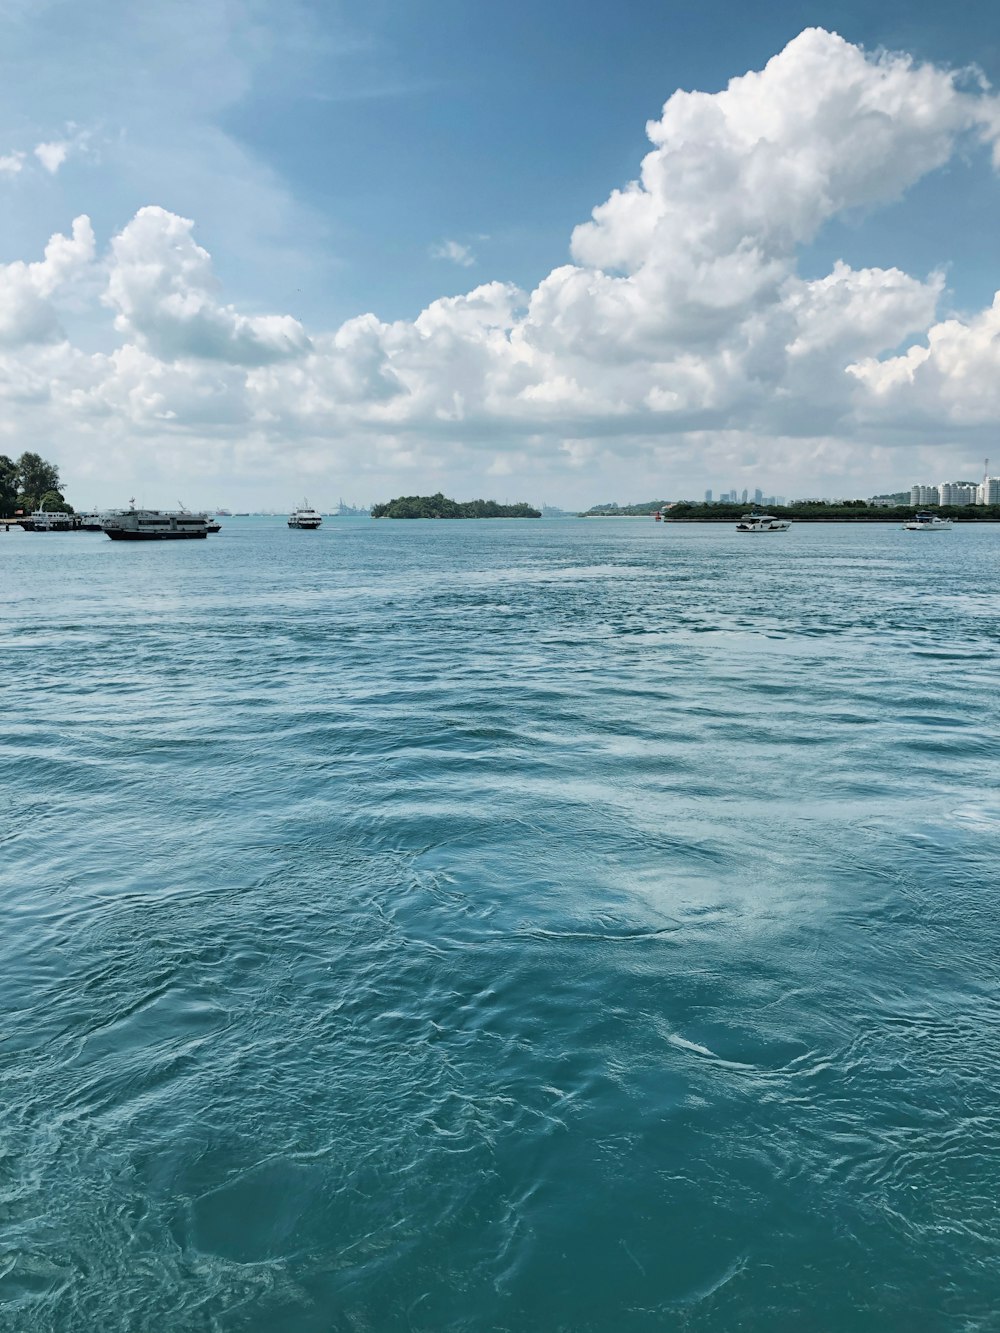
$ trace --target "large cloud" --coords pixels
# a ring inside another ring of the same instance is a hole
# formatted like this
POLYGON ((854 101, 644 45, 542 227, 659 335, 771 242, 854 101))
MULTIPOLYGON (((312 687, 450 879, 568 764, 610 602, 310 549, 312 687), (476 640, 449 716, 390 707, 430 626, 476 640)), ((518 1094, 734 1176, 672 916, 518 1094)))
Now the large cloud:
POLYGON ((0 391, 22 403, 12 387, 48 381, 46 429, 63 410, 69 431, 85 442, 99 420, 103 438, 171 441, 172 456, 183 457, 186 438, 202 465, 215 449, 221 466, 270 467, 276 450, 297 450, 313 467, 439 467, 524 476, 645 455, 653 468, 700 450, 765 466, 768 446, 794 471, 795 442, 810 467, 839 453, 855 462, 906 426, 949 439, 996 414, 997 308, 966 322, 938 319, 943 277, 837 263, 828 275, 805 280, 796 270, 797 254, 833 216, 884 206, 968 142, 996 145, 1000 118, 996 98, 951 73, 898 56, 871 56, 832 33, 809 29, 766 65, 715 94, 675 92, 648 131, 652 146, 637 180, 614 192, 572 236, 572 262, 556 268, 528 294, 498 281, 434 302, 413 321, 386 323, 369 313, 311 337, 291 316, 246 314, 220 300, 210 256, 194 239, 192 222, 157 207, 146 207, 111 241, 105 296, 122 344, 116 352, 86 355, 66 344, 59 368, 26 346, 60 339, 54 296, 75 267, 92 260, 93 242, 85 218, 74 225, 73 239, 53 238, 43 263, 0 268, 0 341, 20 347, 17 361, 0 362, 0 391))
POLYGON ((15 347, 27 344, 53 342, 63 335, 57 312, 51 298, 74 279, 94 258, 96 240, 88 218, 79 216, 73 223, 71 238, 58 233, 49 240, 42 260, 30 263, 19 261, 0 266, 0 347, 15 347))
POLYGON ((239 365, 259 365, 303 354, 310 342, 300 324, 289 316, 246 316, 217 302, 210 255, 192 239, 193 223, 157 207, 144 207, 112 242, 113 261, 106 300, 117 312, 115 328, 142 343, 164 359, 207 358, 239 365))

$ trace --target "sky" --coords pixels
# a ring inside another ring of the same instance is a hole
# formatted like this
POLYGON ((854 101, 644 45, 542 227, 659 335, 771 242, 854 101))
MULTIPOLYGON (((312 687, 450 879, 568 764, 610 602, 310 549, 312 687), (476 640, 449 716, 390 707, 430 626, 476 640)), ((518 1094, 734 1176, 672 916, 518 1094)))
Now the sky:
POLYGON ((306 497, 319 508, 429 492, 566 506, 698 497, 707 489, 852 498, 924 484, 1000 471, 1000 63, 1000 19, 993 0, 778 3, 556 0, 372 0, 360 7, 324 0, 165 0, 153 7, 117 0, 0 0, 0 454, 36 450, 57 464, 76 507, 147 503, 283 509, 306 497))

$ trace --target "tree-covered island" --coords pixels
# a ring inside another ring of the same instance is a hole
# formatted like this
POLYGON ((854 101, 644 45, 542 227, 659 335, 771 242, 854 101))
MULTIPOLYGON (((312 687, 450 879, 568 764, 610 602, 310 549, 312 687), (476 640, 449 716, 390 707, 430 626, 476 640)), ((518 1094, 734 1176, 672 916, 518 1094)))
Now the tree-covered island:
POLYGON ((371 510, 371 518, 422 519, 505 518, 541 518, 541 512, 524 502, 511 505, 502 505, 492 500, 479 499, 465 502, 458 502, 438 493, 431 496, 406 496, 393 499, 387 502, 374 505, 371 510))

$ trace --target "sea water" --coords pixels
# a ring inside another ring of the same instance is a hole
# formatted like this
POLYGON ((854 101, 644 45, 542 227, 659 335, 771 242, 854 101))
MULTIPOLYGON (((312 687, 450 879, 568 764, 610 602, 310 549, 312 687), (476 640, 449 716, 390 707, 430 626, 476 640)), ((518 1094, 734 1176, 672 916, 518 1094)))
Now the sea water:
POLYGON ((92 535, 0 534, 3 726, 0 730, 0 1324, 14 1333, 507 1333, 995 1331, 1000 1313, 1000 1009, 998 640, 1000 527, 966 525, 932 536, 885 525, 796 525, 788 534, 742 536, 726 526, 610 521, 373 522, 327 519, 319 532, 289 531, 281 520, 231 519, 208 541, 131 545, 92 535))

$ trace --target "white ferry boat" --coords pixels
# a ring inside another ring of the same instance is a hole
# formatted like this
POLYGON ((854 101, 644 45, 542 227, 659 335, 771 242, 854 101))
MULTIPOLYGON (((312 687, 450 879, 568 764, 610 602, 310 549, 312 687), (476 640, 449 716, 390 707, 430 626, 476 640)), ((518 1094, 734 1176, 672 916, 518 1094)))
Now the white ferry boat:
POLYGON ((34 511, 28 516, 20 520, 20 525, 25 532, 72 532, 82 530, 81 518, 75 514, 69 514, 57 511, 46 511, 43 506, 38 510, 34 511))
POLYGON ((903 524, 903 530, 916 531, 941 531, 950 530, 952 526, 952 520, 927 512, 917 512, 912 520, 909 520, 903 524))
POLYGON ((301 506, 297 506, 289 517, 287 527, 314 530, 319 528, 322 522, 322 514, 310 507, 307 500, 304 500, 301 506))
POLYGON ((787 531, 791 526, 790 521, 781 519, 771 515, 760 513, 750 513, 742 516, 736 527, 736 531, 743 532, 780 532, 787 531))
POLYGON ((207 537, 210 526, 206 513, 193 513, 184 509, 173 511, 135 509, 133 500, 131 509, 105 515, 102 520, 103 531, 113 540, 163 540, 207 537))

